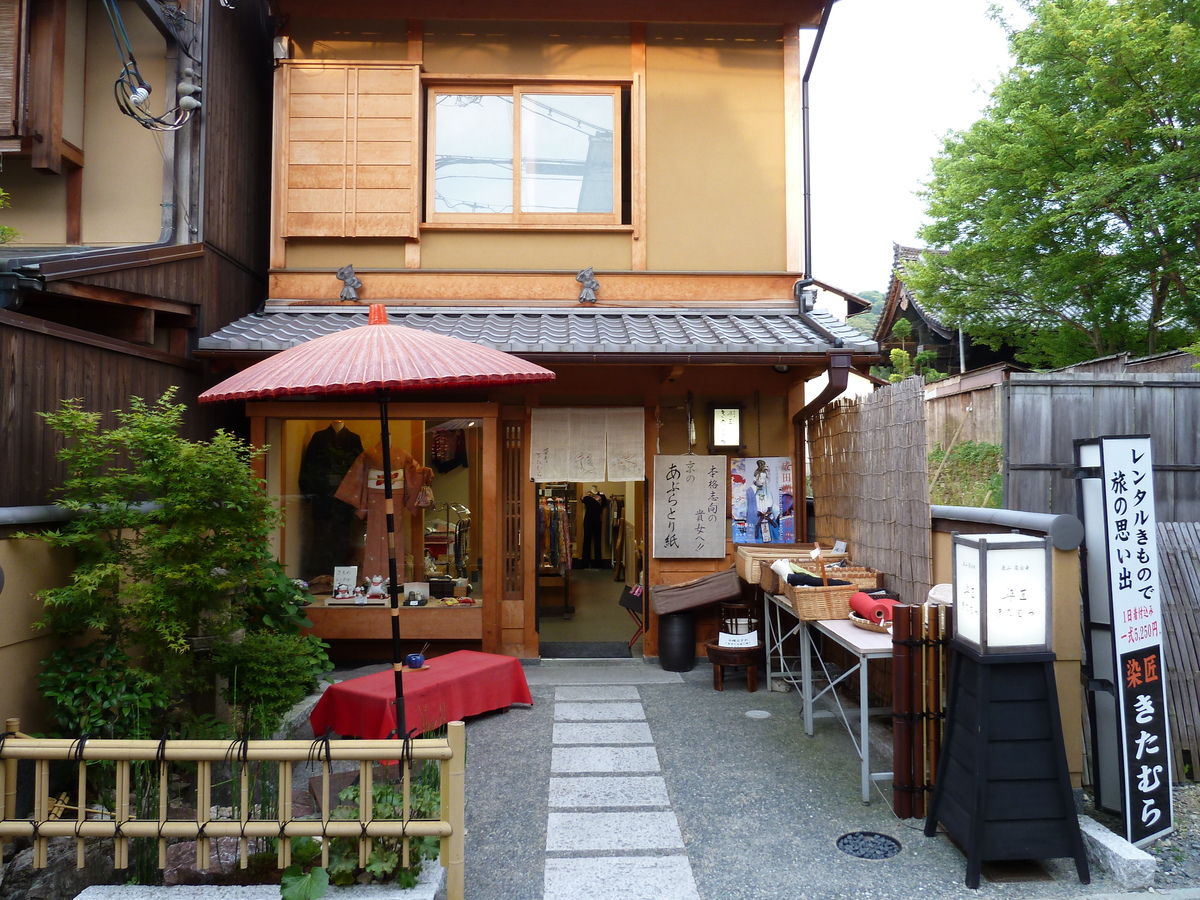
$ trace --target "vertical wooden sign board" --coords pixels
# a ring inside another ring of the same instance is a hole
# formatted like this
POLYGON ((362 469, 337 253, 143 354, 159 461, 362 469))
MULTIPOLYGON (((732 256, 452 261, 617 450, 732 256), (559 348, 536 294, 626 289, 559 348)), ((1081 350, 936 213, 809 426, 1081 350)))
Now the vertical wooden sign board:
POLYGON ((652 486, 653 502, 652 557, 657 558, 724 558, 726 554, 726 530, 727 508, 726 500, 727 458, 723 456, 676 455, 667 456, 655 456, 652 486))
POLYGON ((1089 655, 1089 706, 1096 762, 1097 806, 1123 814, 1127 840, 1140 847, 1173 830, 1172 769, 1163 644, 1152 461, 1149 435, 1103 437, 1075 442, 1079 506, 1084 521, 1087 556, 1085 606, 1089 655))
POLYGON ((925 836, 935 835, 939 821, 967 856, 965 885, 978 889, 983 861, 1073 857, 1081 883, 1090 883, 1087 859, 1075 809, 1060 722, 1052 653, 1012 654, 990 658, 953 641, 945 728, 936 781, 924 829, 925 836))

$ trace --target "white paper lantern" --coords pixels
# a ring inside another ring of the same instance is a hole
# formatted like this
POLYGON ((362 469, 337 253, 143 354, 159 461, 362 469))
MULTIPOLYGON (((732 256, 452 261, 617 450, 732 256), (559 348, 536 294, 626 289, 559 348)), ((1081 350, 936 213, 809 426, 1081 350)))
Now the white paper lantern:
POLYGON ((1048 539, 1013 533, 987 534, 955 534, 952 539, 954 579, 955 641, 983 655, 994 655, 1050 651, 1051 645, 1050 543, 1048 539))

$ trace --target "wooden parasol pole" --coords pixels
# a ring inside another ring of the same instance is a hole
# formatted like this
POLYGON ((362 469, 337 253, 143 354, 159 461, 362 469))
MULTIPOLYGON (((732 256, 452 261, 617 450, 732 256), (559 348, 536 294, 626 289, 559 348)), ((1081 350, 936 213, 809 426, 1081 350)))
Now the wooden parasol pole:
POLYGON ((388 395, 380 396, 380 417, 383 466, 389 581, 389 593, 391 612, 392 660, 394 675, 397 737, 403 739, 407 734, 405 701, 403 691, 402 658, 399 621, 399 594, 395 539, 395 520, 390 449, 390 436, 388 422, 388 395))

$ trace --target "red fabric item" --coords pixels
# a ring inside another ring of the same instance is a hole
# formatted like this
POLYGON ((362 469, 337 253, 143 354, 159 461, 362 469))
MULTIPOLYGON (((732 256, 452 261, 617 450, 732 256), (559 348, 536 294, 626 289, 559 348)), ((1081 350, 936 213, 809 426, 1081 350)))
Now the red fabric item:
POLYGON ((896 601, 888 598, 875 599, 866 593, 860 591, 851 595, 849 602, 850 608, 869 621, 879 623, 891 621, 892 617, 892 607, 896 605, 896 601))
MULTIPOLYGON (((532 704, 532 699, 520 661, 514 657, 463 650, 427 660, 427 669, 403 672, 403 681, 407 730, 418 735, 449 722, 519 703, 532 704)), ((395 684, 393 671, 389 670, 330 685, 309 715, 314 736, 322 736, 330 728, 339 735, 385 740, 395 727, 395 684)))
POLYGON ((369 324, 344 330, 303 342, 261 361, 199 395, 198 402, 302 396, 365 395, 437 388, 473 387, 554 381, 555 373, 539 365, 480 344, 409 327, 387 324, 386 308, 380 304, 371 305, 369 324))

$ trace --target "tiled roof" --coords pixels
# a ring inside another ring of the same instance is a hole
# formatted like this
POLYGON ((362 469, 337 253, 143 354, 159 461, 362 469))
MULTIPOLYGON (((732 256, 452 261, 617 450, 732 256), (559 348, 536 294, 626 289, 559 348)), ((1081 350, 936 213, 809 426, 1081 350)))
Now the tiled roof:
MULTIPOLYGON (((832 345, 790 310, 627 308, 546 309, 499 307, 394 307, 389 308, 389 323, 450 336, 524 356, 551 355, 557 357, 576 355, 683 354, 795 355, 826 354, 832 345)), ((367 307, 294 307, 278 306, 239 319, 199 341, 199 350, 213 352, 276 352, 317 337, 367 323, 367 307)), ((846 348, 865 353, 877 353, 877 345, 859 332, 825 313, 813 312, 810 316, 829 332, 842 339, 846 348)))

